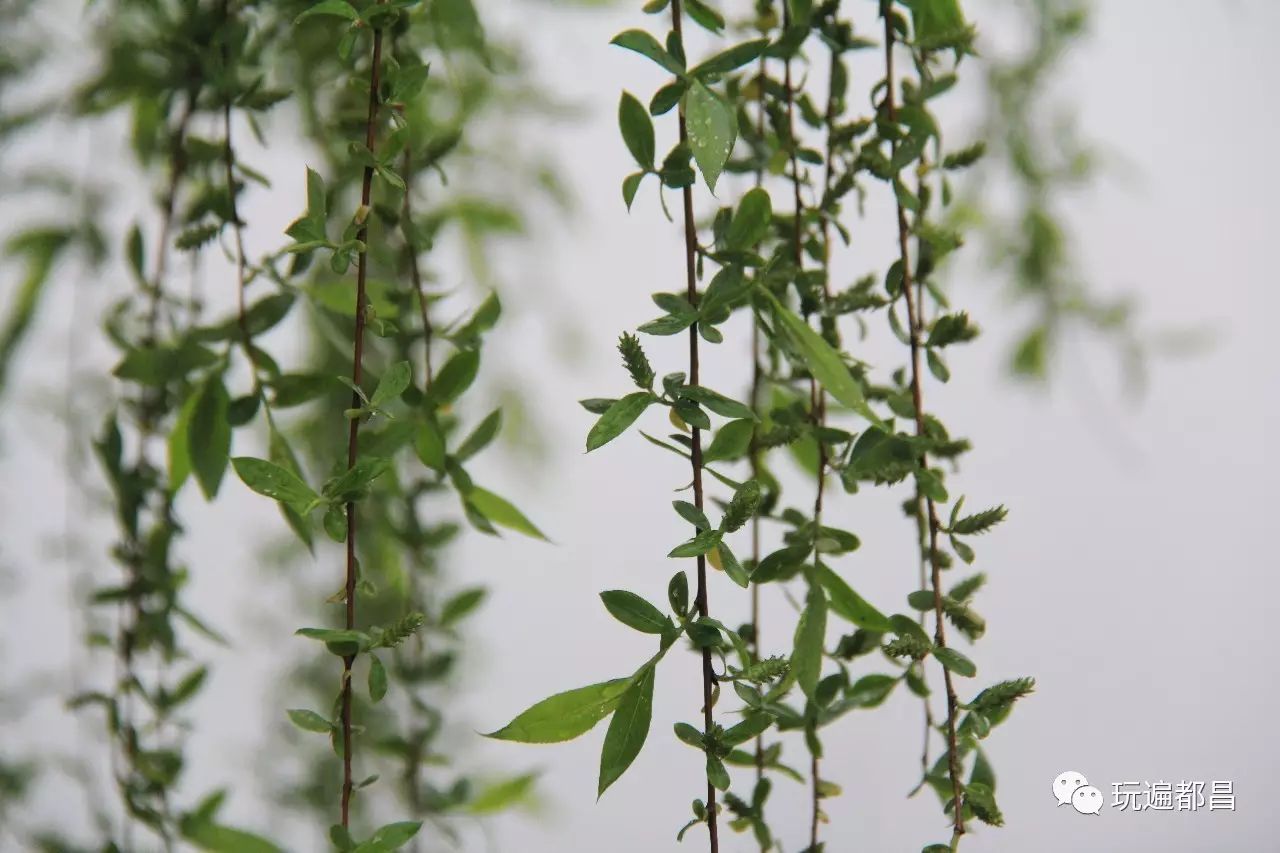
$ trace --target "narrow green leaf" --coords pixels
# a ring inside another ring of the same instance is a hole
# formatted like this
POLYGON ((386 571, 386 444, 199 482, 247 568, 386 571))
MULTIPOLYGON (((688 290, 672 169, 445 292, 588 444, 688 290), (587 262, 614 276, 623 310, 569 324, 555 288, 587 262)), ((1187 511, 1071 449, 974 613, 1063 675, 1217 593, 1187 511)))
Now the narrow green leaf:
POLYGON ((289 709, 287 713, 291 721, 299 728, 307 731, 327 734, 336 728, 332 722, 314 711, 303 709, 289 709))
POLYGON ((699 386, 682 386, 678 392, 681 397, 693 400, 715 413, 724 417, 738 419, 754 420, 756 416, 753 410, 749 406, 720 394, 710 389, 699 386))
POLYGON ((637 420, 655 399, 651 392, 636 392, 627 395, 617 401, 604 413, 589 432, 587 439, 587 451, 589 452, 602 446, 620 435, 637 420))
POLYGON ((497 436, 500 431, 502 422, 502 412, 500 408, 490 412, 464 440, 455 451, 454 456, 458 462, 464 462, 474 456, 490 444, 497 436))
POLYGON ((767 234, 772 215, 771 201, 768 192, 758 187, 750 190, 744 195, 731 221, 725 239, 730 249, 741 251, 750 249, 767 234))
POLYGON ((482 603, 488 592, 482 587, 475 587, 461 592, 446 601, 442 606, 439 622, 442 627, 449 627, 459 622, 476 609, 482 603))
POLYGON ((200 388, 188 427, 187 448, 196 477, 206 498, 212 500, 216 494, 227 465, 231 442, 231 429, 227 418, 230 399, 220 377, 215 376, 208 379, 200 388))
POLYGON ((860 596, 838 575, 825 565, 819 567, 817 575, 819 583, 826 589, 829 596, 831 609, 843 618, 857 626, 869 631, 886 632, 892 630, 890 620, 860 596))
POLYGON ((497 782, 483 788, 466 804, 466 812, 475 815, 494 814, 503 811, 524 799, 531 791, 537 778, 537 774, 526 774, 497 782))
POLYGON ((959 675, 966 677, 974 677, 977 671, 975 664, 963 654, 953 649, 945 647, 935 647, 932 652, 935 658, 947 669, 959 675))
POLYGON ((624 624, 644 633, 655 634, 662 634, 671 624, 669 619, 653 605, 637 594, 624 590, 609 590, 600 593, 600 597, 609 613, 624 624))
POLYGON ((704 80, 713 75, 725 74, 758 59, 768 45, 768 39, 758 39, 733 46, 699 64, 690 70, 689 75, 704 80))
POLYGON ((611 44, 636 52, 650 59, 671 73, 681 76, 684 72, 684 68, 653 36, 646 32, 640 30, 632 29, 619 34, 612 39, 611 44))
POLYGON ((371 700, 375 703, 380 702, 387 692, 388 686, 388 680, 385 668, 377 655, 370 654, 370 668, 368 676, 368 689, 371 700))
POLYGON ((427 396, 428 407, 442 407, 452 402, 470 387, 478 374, 480 355, 477 350, 463 350, 453 355, 444 365, 436 375, 427 396))
POLYGON ((554 695, 533 705, 502 728, 484 736, 496 739, 527 743, 553 743, 571 740, 587 732, 606 716, 615 710, 632 679, 621 678, 590 685, 554 695))
POLYGON ((401 361, 388 368, 381 378, 369 401, 370 408, 379 408, 396 399, 408 388, 411 380, 412 370, 408 361, 401 361))
POLYGON ((549 541, 543 532, 536 526, 518 509, 504 498, 478 486, 473 486, 466 496, 466 503, 488 520, 495 524, 517 531, 533 538, 549 541))
POLYGON ((749 451, 755 425, 751 420, 739 419, 724 424, 715 434, 703 454, 704 463, 735 460, 741 458, 749 451))
POLYGON ((307 18, 318 16, 332 16, 339 17, 352 21, 359 20, 359 14, 353 6, 344 0, 322 0, 305 10, 294 19, 295 25, 307 18))
POLYGON ((232 460, 232 464, 238 476, 253 491, 281 502, 303 515, 316 502, 320 499, 318 494, 292 472, 276 464, 259 459, 248 457, 237 457, 232 460))
POLYGON ((184 819, 181 829, 184 838, 207 853, 282 853, 282 848, 261 836, 231 827, 205 822, 189 822, 184 819))
POLYGON ((689 89, 684 97, 684 106, 691 150, 709 188, 714 193, 716 183, 732 151, 737 134, 736 117, 732 109, 700 82, 695 82, 689 89))
POLYGON ((672 558, 687 558, 705 555, 720 544, 723 534, 720 530, 704 530, 695 535, 692 539, 685 542, 670 551, 668 556, 672 558))
POLYGON ((598 796, 602 796, 606 789, 623 775, 639 754, 647 738, 651 723, 655 674, 655 666, 648 666, 623 695, 612 718, 602 747, 598 787, 598 796))
POLYGON ((417 426, 414 435, 414 447, 416 454, 421 462, 428 467, 438 472, 444 473, 446 462, 446 449, 444 437, 438 425, 433 418, 428 417, 425 421, 417 426))
POLYGON ((421 827, 421 822, 415 821, 406 821, 385 825, 377 830, 369 839, 361 844, 355 849, 354 853, 389 853, 398 849, 407 843, 417 834, 421 827))
POLYGON ((853 376, 837 352, 824 339, 799 317, 784 306, 775 297, 767 293, 777 325, 783 329, 800 354, 809 369, 827 391, 837 400, 887 432, 888 428, 867 403, 861 385, 853 376))
POLYGON ((801 689, 807 697, 813 698, 822 668, 826 628, 827 606, 826 594, 820 585, 812 584, 809 588, 805 607, 801 614, 794 636, 794 647, 791 659, 791 668, 801 689))
POLYGON ((644 169, 653 171, 655 155, 655 140, 653 124, 646 108, 630 93, 624 92, 621 97, 618 117, 620 129, 624 141, 635 160, 644 169))

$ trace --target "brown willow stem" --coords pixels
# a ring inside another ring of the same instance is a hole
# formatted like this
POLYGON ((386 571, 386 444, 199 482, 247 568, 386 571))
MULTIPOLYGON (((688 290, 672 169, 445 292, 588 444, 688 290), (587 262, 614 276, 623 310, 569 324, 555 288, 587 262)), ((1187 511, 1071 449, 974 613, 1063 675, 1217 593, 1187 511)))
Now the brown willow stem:
MULTIPOLYGON (((749 401, 753 411, 760 415, 763 380, 763 366, 761 362, 762 335, 758 318, 753 311, 751 348, 752 356, 752 369, 749 401)), ((765 101, 765 86, 767 75, 766 58, 763 53, 758 60, 756 133, 758 142, 763 146, 766 116, 765 101)), ((761 637, 759 584, 751 584, 750 594, 751 622, 752 628, 751 645, 753 660, 760 661, 761 637)), ((759 482, 761 470, 760 447, 757 430, 753 429, 749 447, 749 461, 752 480, 759 482)), ((759 512, 754 512, 751 519, 752 566, 758 566, 761 558, 761 525, 759 512)), ((765 767, 763 734, 754 739, 754 761, 757 784, 763 779, 765 767)), ((763 186, 764 162, 760 161, 755 172, 755 187, 763 186)), ((761 842, 761 853, 767 850, 766 844, 761 842)), ((769 0, 765 7, 771 11, 772 2, 769 0)))
MULTIPOLYGON (((243 224, 239 215, 235 171, 236 160, 233 140, 232 97, 229 91, 223 103, 224 144, 223 162, 228 201, 228 209, 235 247, 235 266, 237 286, 237 320, 246 357, 250 364, 255 393, 261 398, 265 407, 265 398, 259 376, 259 364, 253 345, 246 304, 247 277, 247 261, 243 235, 243 224)), ((232 11, 230 0, 224 0, 222 7, 224 25, 229 24, 232 11)), ((225 68, 230 65, 230 51, 224 37, 221 54, 225 68)))
MULTIPOLYGON (((698 300, 696 268, 697 237, 695 227, 691 183, 682 189, 687 298, 695 307, 698 300)), ((704 734, 710 736, 714 728, 713 699, 715 678, 710 647, 703 647, 701 651, 704 734)), ((701 438, 701 429, 691 425, 691 458, 694 504, 700 511, 704 507, 703 468, 701 438)), ((707 784, 707 817, 710 853, 719 853, 719 843, 716 789, 708 777, 707 784)), ((697 577, 696 607, 700 617, 706 618, 709 614, 706 562, 705 554, 696 557, 697 577)), ((699 366, 698 322, 689 327, 689 383, 694 387, 700 385, 699 366)), ((676 39, 683 43, 681 0, 672 0, 672 24, 676 39)), ((687 148, 689 141, 685 113, 683 107, 678 112, 679 143, 687 148)))
MULTIPOLYGON (((919 572, 919 589, 926 589, 929 582, 929 527, 927 521, 927 506, 923 494, 917 485, 915 498, 916 508, 918 542, 920 551, 919 572)), ((931 734, 935 724, 928 695, 922 697, 923 712, 923 739, 921 755, 922 778, 915 791, 923 787, 930 768, 929 762, 931 734)), ((924 295, 925 289, 922 280, 917 280, 916 302, 917 326, 923 330, 927 321, 924 312, 924 295)), ((917 197, 921 199, 922 211, 925 197, 922 191, 924 180, 921 176, 917 184, 917 197)), ((919 674, 922 683, 926 683, 926 669, 922 661, 911 665, 918 666, 919 674)), ((919 618, 920 626, 925 629, 926 615, 922 611, 919 618)), ((917 236, 917 252, 919 256, 920 241, 917 236)))
MULTIPOLYGON (((187 166, 185 139, 195 108, 196 92, 189 88, 176 125, 170 137, 169 175, 161 201, 161 224, 151 279, 144 288, 147 299, 144 345, 153 346, 156 341, 169 257, 168 249, 174 222, 177 194, 187 166)), ((124 772, 138 773, 139 748, 130 697, 138 680, 135 667, 135 650, 144 609, 137 590, 133 589, 124 621, 119 631, 118 646, 119 663, 118 680, 122 686, 120 731, 124 734, 123 752, 127 767, 124 772)), ((149 469, 148 447, 155 434, 162 403, 159 389, 147 389, 141 399, 138 440, 138 469, 149 469)), ((128 543, 129 587, 134 588, 142 581, 144 545, 135 534, 128 543)), ((160 796, 163 814, 158 830, 167 851, 173 848, 167 797, 162 789, 160 796)), ((171 497, 166 494, 155 514, 167 524, 173 507, 171 497)), ((133 821, 126 818, 124 828, 126 846, 131 846, 133 821)), ((117 774, 117 783, 127 783, 117 774)))
POLYGON ((162 284, 167 276, 168 250, 175 217, 175 208, 178 188, 186 172, 185 138, 195 109, 196 91, 189 90, 177 125, 171 138, 170 173, 161 204, 161 224, 152 281, 149 286, 149 304, 146 326, 146 341, 150 344, 155 342, 163 293, 162 284))
POLYGON ((411 281, 417 296, 423 333, 425 384, 425 389, 429 391, 433 380, 433 370, 431 349, 434 333, 434 329, 429 312, 429 302, 424 286, 418 261, 418 249, 413 236, 411 196, 412 178, 412 156, 407 148, 403 156, 403 176, 406 186, 402 207, 402 228, 406 242, 406 253, 411 281))
MULTIPOLYGON (((352 377, 353 390, 351 408, 360 409, 362 401, 355 389, 360 387, 363 379, 363 354, 367 293, 366 289, 368 268, 368 226, 374 169, 371 165, 366 165, 363 173, 360 214, 362 218, 355 238, 363 245, 358 254, 352 377)), ((345 655, 343 659, 343 674, 341 700, 341 718, 343 749, 343 779, 341 801, 341 825, 349 827, 350 800, 353 787, 352 764, 352 699, 351 676, 355 655, 345 655)), ((357 520, 355 503, 353 499, 346 504, 345 628, 354 630, 357 575, 357 520)), ((374 30, 371 63, 365 145, 370 151, 374 150, 379 106, 380 73, 383 33, 380 28, 374 30)), ((349 422, 347 464, 348 470, 357 463, 360 417, 352 417, 349 422)))
MULTIPOLYGON (((902 202, 896 201, 899 258, 902 269, 901 289, 907 306, 911 362, 911 387, 916 435, 922 439, 926 434, 923 403, 922 376, 920 360, 921 319, 913 289, 910 263, 909 238, 910 230, 902 202)), ((963 798, 956 727, 958 701, 950 671, 942 667, 947 703, 946 732, 949 777, 952 784, 953 825, 952 850, 956 847, 965 830, 962 806, 963 798)), ((935 645, 940 648, 946 648, 945 623, 941 589, 941 564, 938 558, 938 536, 940 525, 935 502, 925 494, 928 529, 928 553, 934 601, 935 627, 935 645)), ((881 7, 884 12, 886 79, 885 109, 890 122, 896 122, 894 63, 894 28, 887 7, 881 7)), ((927 454, 922 452, 918 461, 922 470, 927 468, 927 454)))
MULTIPOLYGON (((804 209, 801 190, 801 179, 797 154, 798 144, 795 127, 792 62, 789 56, 784 62, 784 80, 788 142, 793 194, 794 216, 792 239, 792 250, 797 287, 803 272, 803 221, 804 209)), ((820 799, 820 762, 817 750, 810 750, 810 790, 811 808, 809 849, 817 849, 821 810, 820 799)), ((816 493, 814 505, 814 572, 818 572, 819 560, 817 541, 820 528, 826 465, 825 452, 820 435, 815 437, 818 449, 818 466, 816 474, 816 493)), ((815 428, 821 428, 824 418, 823 392, 816 378, 810 377, 811 415, 815 428)), ((783 31, 791 27, 790 4, 783 2, 783 31)))

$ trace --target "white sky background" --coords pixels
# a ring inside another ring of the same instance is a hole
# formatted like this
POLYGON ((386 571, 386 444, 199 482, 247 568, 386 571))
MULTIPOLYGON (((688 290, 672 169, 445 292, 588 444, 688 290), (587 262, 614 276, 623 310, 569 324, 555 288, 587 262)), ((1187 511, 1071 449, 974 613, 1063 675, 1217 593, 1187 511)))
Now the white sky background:
MULTIPOLYGON (((1047 392, 1013 386, 1001 372, 1014 325, 1000 318, 999 283, 972 263, 954 270, 952 292, 988 333, 951 357, 952 383, 928 388, 928 407, 977 446, 950 487, 973 507, 1006 502, 1010 520, 975 544, 990 583, 977 600, 990 628, 973 653, 980 674, 961 696, 1002 678, 1034 674, 1039 687, 987 741, 1008 826, 976 829, 961 845, 965 851, 1265 850, 1274 833, 1269 799, 1280 754, 1271 726, 1277 654, 1265 628, 1279 587, 1265 513, 1277 465, 1265 439, 1277 425, 1276 366, 1264 350, 1279 303, 1268 278, 1280 168, 1272 154, 1279 124, 1269 91, 1280 65, 1268 42, 1280 23, 1280 7, 1267 2, 1195 3, 1098 3, 1093 37, 1068 65, 1058 94, 1078 106, 1084 132, 1118 155, 1096 189, 1069 200, 1082 271, 1105 292, 1135 292, 1152 327, 1204 325, 1217 333, 1215 347, 1190 359, 1155 362, 1141 405, 1120 403, 1110 351, 1085 336, 1071 339, 1047 392), (1117 781, 1234 780, 1237 812, 1079 815, 1056 807, 1048 786, 1065 769, 1079 770, 1107 794, 1117 781)), ((569 224, 540 223, 542 247, 515 247, 496 258, 510 313, 486 350, 487 368, 524 380, 549 455, 541 468, 482 461, 476 479, 516 500, 558 544, 470 536, 454 554, 454 572, 492 586, 490 601, 472 627, 471 678, 458 689, 463 720, 487 731, 549 693, 626 673, 650 653, 651 640, 616 624, 595 599, 598 590, 625 587, 660 601, 674 565, 662 556, 686 531, 667 505, 687 471, 633 434, 588 457, 580 449, 591 419, 574 401, 619 393, 627 381, 611 352, 617 333, 657 314, 647 294, 682 287, 679 233, 662 218, 649 184, 629 217, 617 189, 631 162, 614 125, 619 88, 647 97, 660 78, 641 59, 607 45, 614 32, 651 22, 631 9, 591 13, 497 8, 495 30, 525 33, 541 79, 587 110, 583 123, 543 127, 514 146, 557 147, 580 212, 569 224)), ((659 673, 651 739, 640 759, 598 804, 593 793, 603 726, 572 744, 540 748, 482 741, 463 726, 458 743, 494 772, 539 767, 546 796, 538 813, 501 817, 467 849, 509 851, 667 851, 702 787, 699 755, 669 734, 672 721, 696 719, 700 697, 695 657, 673 653, 659 673)), ((314 616, 285 617, 286 584, 252 595, 259 541, 279 531, 278 517, 231 477, 215 510, 187 493, 195 598, 208 619, 241 639, 232 653, 207 650, 215 673, 199 704, 187 783, 192 796, 263 769, 262 744, 283 734, 281 698, 270 684, 285 635, 314 616)), ((31 368, 20 398, 0 415, 4 479, 0 560, 8 596, 0 632, 5 686, 44 672, 59 692, 68 657, 65 566, 47 544, 62 531, 65 487, 57 419, 43 410, 62 377, 61 357, 31 368)), ((947 834, 933 795, 903 799, 916 780, 920 739, 919 702, 902 691, 876 712, 853 713, 825 733, 824 776, 845 788, 827 807, 829 851, 912 851, 947 834)), ((832 501, 827 515, 859 533, 864 547, 836 567, 880 609, 900 610, 915 578, 912 529, 891 499, 861 494, 832 501)), ((298 208, 301 153, 276 150, 253 164, 277 177, 275 192, 254 202, 255 246, 267 248, 298 208)), ((5 731, 0 749, 17 752, 71 745, 76 728, 52 697, 5 731)), ((836 262, 845 280, 882 265, 893 249, 886 198, 873 197, 854 249, 836 262)), ((227 814, 305 850, 321 848, 241 784, 227 814)), ((747 327, 734 321, 721 348, 705 347, 704 382, 729 394, 746 387, 738 349, 747 327)), ((808 804, 802 786, 777 782, 769 815, 791 851, 801 848, 808 804)), ((78 795, 55 775, 38 792, 30 821, 76 823, 84 811, 78 795)), ((27 352, 63 347, 72 289, 65 281, 27 352)), ((795 614, 772 594, 762 620, 765 645, 785 652, 795 614)), ((719 576, 710 591, 713 614, 734 625, 746 615, 746 595, 719 576)), ((647 343, 659 373, 680 368, 684 338, 647 343)), ((873 364, 898 365, 904 354, 879 332, 864 351, 873 364)), ((973 99, 959 93, 946 113, 960 128, 971 120, 973 99)), ((121 145, 96 139, 86 169, 98 169, 121 145)), ((90 537, 102 533, 73 501, 71 528, 90 537)), ((339 572, 330 553, 307 569, 319 583, 339 572)), ((790 501, 808 506, 811 484, 791 480, 790 501)), ((726 834, 725 851, 754 849, 749 837, 726 834)), ((800 765, 804 749, 797 739, 783 753, 800 765)), ((670 122, 659 122, 659 150, 670 144, 670 122)), ((123 222, 143 198, 120 200, 123 222)), ((99 541, 86 552, 108 571, 99 541)), ((973 19, 1001 4, 972 4, 973 19)), ((701 829, 683 847, 702 849, 701 829)))

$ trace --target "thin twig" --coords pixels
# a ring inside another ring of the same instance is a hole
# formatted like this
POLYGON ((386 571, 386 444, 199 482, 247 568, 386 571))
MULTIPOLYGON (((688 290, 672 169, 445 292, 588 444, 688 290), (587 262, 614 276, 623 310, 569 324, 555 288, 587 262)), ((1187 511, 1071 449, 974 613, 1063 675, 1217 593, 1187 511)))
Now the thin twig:
POLYGON ((412 161, 411 152, 406 148, 403 157, 403 179, 406 185, 402 207, 401 223, 406 242, 406 252, 411 280, 418 299, 423 334, 425 381, 425 389, 429 391, 433 380, 433 371, 431 349, 434 333, 434 329, 429 312, 429 301, 424 286, 418 261, 418 248, 413 237, 411 196, 412 180, 412 161))
MULTIPOLYGON (((361 221, 356 237, 363 247, 358 254, 352 377, 353 390, 351 408, 360 409, 361 401, 357 391, 363 380, 363 353, 367 294, 366 289, 368 269, 368 226, 374 169, 368 165, 364 168, 361 195, 361 221)), ((343 827, 349 827, 350 800, 353 788, 352 759, 352 697, 351 676, 355 655, 345 655, 343 659, 343 674, 341 700, 341 717, 343 752, 343 777, 341 801, 341 822, 343 827)), ((356 506, 354 499, 346 503, 345 627, 352 631, 355 626, 355 605, 357 581, 356 506)), ((375 148, 378 113, 383 30, 376 28, 373 37, 365 146, 371 151, 375 148)), ((349 420, 347 466, 350 470, 357 463, 360 417, 354 417, 349 420)))
MULTIPOLYGON (((794 211, 792 250, 797 286, 803 272, 803 226, 804 208, 801 190, 801 178, 797 153, 798 145, 794 116, 794 95, 791 57, 784 62, 784 83, 788 141, 794 211)), ((817 750, 810 750, 810 797, 811 801, 809 849, 817 849, 819 824, 821 815, 820 792, 820 762, 817 750)), ((816 475, 816 494, 814 504, 814 572, 818 572, 819 556, 817 541, 820 529, 826 470, 825 448, 819 435, 815 435, 818 451, 818 465, 816 475)), ((823 391, 815 378, 810 377, 811 416, 815 429, 822 426, 824 418, 823 391)), ((783 31, 791 28, 790 3, 783 3, 783 31)))
MULTIPOLYGON (((753 410, 759 416, 762 406, 763 366, 761 362, 762 334, 758 317, 752 311, 752 336, 751 340, 752 370, 749 401, 753 410)), ((765 130, 765 86, 767 71, 766 56, 762 53, 758 61, 756 133, 758 142, 763 145, 765 130)), ((759 584, 751 584, 751 597, 752 653, 754 660, 760 661, 761 640, 759 584)), ((761 470, 760 446, 757 430, 753 429, 749 449, 749 461, 752 480, 759 482, 761 470)), ((761 515, 756 511, 751 519, 752 566, 758 566, 761 558, 761 515)), ((765 767, 763 734, 755 737, 754 760, 757 785, 764 777, 765 767)), ((755 172, 755 187, 763 186, 764 161, 760 159, 755 172)), ((761 840, 761 853, 765 853, 767 845, 761 840)))
MULTIPOLYGON (((926 434, 924 415, 920 358, 922 326, 912 282, 909 247, 910 230, 903 205, 899 200, 896 204, 899 257, 902 269, 902 291, 907 306, 911 361, 911 387, 916 435, 923 438, 926 434)), ((963 812, 963 798, 956 727, 958 701, 950 671, 942 667, 947 703, 946 726, 948 769, 953 795, 953 834, 951 846, 954 850, 965 831, 963 812)), ((938 558, 938 536, 940 525, 935 502, 926 495, 925 500, 928 528, 928 551, 934 600, 935 628, 935 644, 940 648, 946 648, 944 613, 941 590, 941 564, 938 558)), ((897 122, 893 51, 895 39, 892 19, 884 7, 886 79, 885 109, 890 122, 897 122)), ((918 462, 922 469, 927 469, 927 454, 922 453, 918 462)))
MULTIPOLYGON (((698 299, 696 268, 697 239, 695 227, 691 185, 686 185, 682 191, 687 290, 687 299, 696 306, 698 299)), ((714 728, 713 699, 715 678, 710 647, 702 647, 702 682, 704 733, 709 736, 714 728)), ((702 469, 701 429, 691 425, 691 458, 694 504, 700 511, 704 504, 702 469)), ((715 785, 707 778, 707 817, 710 853, 719 853, 719 840, 715 785)), ((706 562, 705 554, 696 557, 697 571, 696 607, 700 616, 705 619, 709 614, 706 562)), ((689 382, 692 387, 700 384, 699 367, 698 322, 689 327, 689 382)), ((672 20, 675 37, 683 42, 681 0, 672 0, 672 20)), ((678 114, 679 143, 687 147, 689 140, 685 114, 682 107, 678 114)))

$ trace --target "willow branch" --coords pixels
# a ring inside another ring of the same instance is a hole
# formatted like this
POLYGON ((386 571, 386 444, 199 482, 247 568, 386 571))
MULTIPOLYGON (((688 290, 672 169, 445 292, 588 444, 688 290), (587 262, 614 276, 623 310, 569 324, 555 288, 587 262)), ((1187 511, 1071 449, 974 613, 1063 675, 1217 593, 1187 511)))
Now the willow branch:
MULTIPOLYGON (((762 410, 761 396, 763 388, 763 366, 761 362, 762 334, 758 317, 752 311, 752 336, 751 340, 752 368, 749 403, 758 416, 762 410)), ((766 124, 765 85, 767 74, 766 56, 762 53, 758 61, 757 82, 757 109, 756 124, 757 140, 763 145, 766 124)), ((752 628, 751 645, 753 658, 758 661, 760 657, 761 641, 759 583, 751 585, 751 622, 752 628)), ((760 482, 761 466, 761 450, 757 430, 753 429, 748 452, 752 480, 760 482)), ((758 510, 751 518, 751 534, 752 564, 758 566, 761 558, 761 520, 758 510)), ((754 760, 757 784, 763 779, 765 767, 763 734, 755 737, 754 760)), ((765 163, 761 158, 755 172, 755 187, 762 187, 765 163)), ((767 849, 762 841, 761 848, 762 853, 767 849)))
MULTIPOLYGON (((682 188, 687 298, 695 307, 698 300, 696 269, 697 240, 693 211, 692 184, 682 188)), ((715 678, 710 647, 703 647, 701 651, 704 733, 710 736, 714 728, 713 699, 715 678)), ((704 508, 703 469, 701 438, 701 429, 691 425, 691 459, 694 505, 700 510, 704 508)), ((715 785, 707 778, 707 817, 710 853, 719 853, 719 840, 715 785)), ((706 561, 705 554, 696 557, 697 571, 697 589, 695 603, 700 617, 706 618, 709 614, 706 561)), ((700 384, 699 365, 698 322, 689 327, 689 382, 693 387, 700 384)), ((683 42, 681 0, 672 0, 672 23, 676 38, 683 42)), ((689 141, 685 114, 682 107, 678 114, 679 143, 688 147, 689 141)))
MULTIPOLYGON (((916 435, 922 438, 926 435, 920 357, 922 328, 921 317, 912 283, 909 246, 910 230, 903 205, 899 200, 896 204, 899 257, 902 270, 902 293, 906 301, 911 358, 911 387, 916 435)), ((953 825, 952 849, 956 847, 959 839, 965 832, 962 804, 963 798, 957 736, 958 701, 950 671, 942 667, 947 705, 946 727, 948 771, 952 787, 953 825)), ((935 621, 935 644, 940 648, 946 648, 944 609, 941 590, 941 564, 938 558, 938 538, 940 523, 935 502, 925 495, 926 520, 928 525, 928 559, 931 575, 935 621)), ((894 56, 893 48, 895 41, 892 17, 884 13, 886 78, 885 110, 890 121, 897 122, 897 110, 895 99, 894 56)), ((922 469, 927 469, 927 454, 922 453, 918 462, 922 469)))
MULTIPOLYGON (((362 247, 358 254, 352 377, 353 390, 351 408, 360 409, 361 401, 356 389, 360 387, 363 379, 363 354, 367 296, 368 252, 368 223, 374 170, 372 165, 366 165, 363 173, 360 214, 362 218, 356 237, 362 247)), ((352 696, 351 677, 355 654, 343 657, 343 675, 341 699, 341 719, 343 750, 343 777, 341 801, 341 824, 345 827, 349 826, 350 799, 353 788, 352 763, 352 696)), ((357 576, 357 518, 355 500, 349 500, 346 505, 345 628, 354 630, 357 576)), ((372 50, 365 145, 372 152, 376 143, 383 33, 380 28, 374 30, 372 50)), ((347 467, 352 468, 357 463, 360 417, 353 417, 349 421, 347 467)))
POLYGON ((425 390, 430 390, 433 379, 433 370, 431 350, 434 334, 434 330, 429 311, 429 301, 422 278, 418 258, 419 249, 414 239, 412 223, 411 189, 412 185, 412 156, 407 148, 403 156, 403 176, 406 186, 402 207, 402 228, 406 242, 406 253, 411 282, 417 296, 423 335, 425 380, 425 390))

